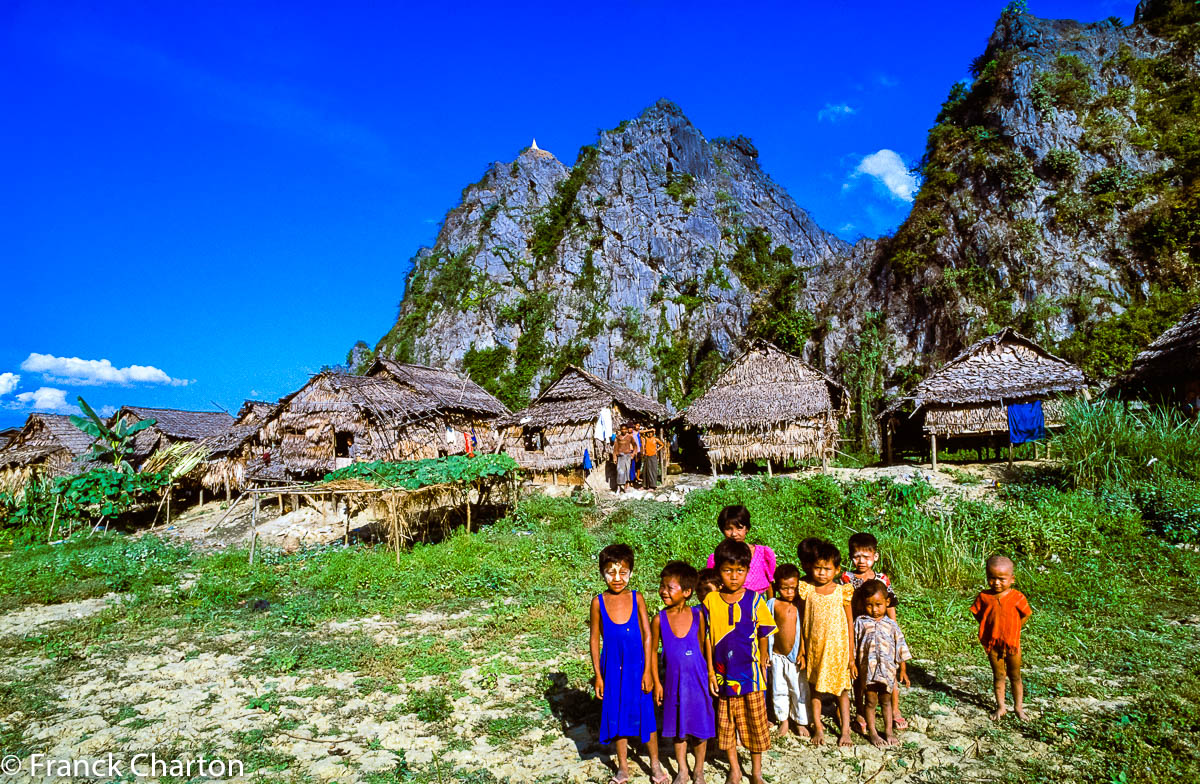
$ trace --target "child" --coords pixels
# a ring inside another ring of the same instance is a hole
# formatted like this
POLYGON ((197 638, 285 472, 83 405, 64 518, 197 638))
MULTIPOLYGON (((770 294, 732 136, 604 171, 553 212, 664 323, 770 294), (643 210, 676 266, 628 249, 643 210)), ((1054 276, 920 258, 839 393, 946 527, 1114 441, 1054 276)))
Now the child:
POLYGON ((795 603, 800 575, 799 569, 793 564, 782 564, 776 570, 776 597, 768 600, 768 608, 772 611, 777 629, 771 651, 770 677, 773 709, 780 722, 778 737, 785 738, 789 730, 789 717, 800 737, 808 737, 808 682, 798 625, 798 611, 795 603))
POLYGON ((717 570, 713 568, 706 568, 698 570, 697 587, 697 596, 702 608, 705 599, 709 592, 720 589, 721 583, 717 570))
POLYGON ((855 603, 864 607, 864 613, 855 618, 855 657, 857 668, 856 692, 865 695, 865 718, 868 737, 875 746, 893 745, 897 742, 893 733, 893 715, 891 694, 895 692, 897 681, 909 685, 905 662, 912 657, 904 636, 895 619, 889 616, 890 601, 886 585, 881 580, 871 579, 865 581, 855 592, 855 603), (880 736, 876 728, 876 708, 882 703, 883 709, 884 735, 880 736))
POLYGON ((1021 721, 1027 720, 1023 700, 1023 685, 1020 671, 1022 662, 1020 643, 1021 628, 1032 611, 1025 596, 1014 588, 1014 565, 1011 559, 1000 554, 987 559, 986 571, 989 590, 980 593, 969 610, 980 623, 979 638, 991 664, 997 707, 991 718, 998 720, 1007 714, 1005 698, 1005 674, 1012 683, 1014 710, 1021 721))
POLYGON ((599 742, 606 744, 615 741, 618 760, 617 775, 610 780, 611 784, 622 784, 629 780, 627 756, 629 737, 636 737, 648 747, 654 784, 665 784, 668 778, 659 761, 653 700, 650 694, 653 684, 650 666, 650 631, 644 599, 628 587, 634 564, 633 550, 625 544, 613 544, 603 549, 599 556, 599 566, 608 590, 592 599, 590 614, 590 645, 596 696, 602 700, 599 742))
MULTIPOLYGON (((776 556, 772 549, 764 545, 753 545, 752 550, 752 559, 745 582, 745 587, 750 590, 762 594, 767 598, 773 596, 772 585, 775 579, 776 556)), ((718 517, 718 527, 727 540, 744 542, 751 524, 749 511, 742 505, 731 505, 723 508, 718 517)), ((709 556, 706 565, 707 569, 716 567, 715 554, 709 556)))
POLYGON ((762 596, 745 588, 746 576, 753 558, 751 548, 743 542, 729 538, 719 544, 714 558, 721 581, 721 589, 707 595, 703 603, 708 616, 706 647, 710 691, 717 698, 717 745, 728 752, 730 772, 728 781, 735 784, 742 778, 737 749, 737 738, 751 752, 753 784, 764 784, 761 774, 762 753, 770 748, 771 735, 764 694, 768 661, 768 637, 774 629, 774 621, 762 596))
POLYGON ((838 699, 840 731, 838 744, 844 746, 853 745, 850 735, 849 694, 855 673, 853 655, 853 624, 850 608, 853 590, 850 585, 836 582, 840 565, 840 550, 826 540, 812 544, 811 583, 800 582, 796 596, 804 603, 801 625, 802 643, 806 656, 807 671, 810 688, 810 716, 813 745, 823 745, 824 732, 821 722, 822 715, 821 694, 833 695, 838 699))
POLYGON ((803 575, 801 579, 802 582, 813 583, 811 572, 816 545, 823 540, 816 537, 809 537, 804 539, 798 544, 797 551, 797 555, 803 575))
MULTIPOLYGON (((853 567, 842 574, 842 582, 852 585, 856 592, 868 580, 878 580, 884 584, 889 600, 888 617, 895 621, 897 600, 890 580, 886 574, 874 571, 874 566, 879 559, 877 538, 872 534, 863 532, 849 536, 848 549, 853 567)), ((856 680, 854 691, 856 722, 861 733, 866 734, 867 728, 864 711, 863 695, 856 680)), ((893 720, 897 728, 902 729, 907 728, 907 722, 900 713, 898 688, 891 691, 893 720)), ((856 619, 865 613, 865 609, 856 598, 851 604, 852 616, 856 619)))
POLYGON ((655 702, 663 708, 663 738, 675 738, 674 745, 678 771, 673 784, 685 784, 689 780, 687 764, 687 740, 689 736, 696 740, 694 751, 695 764, 690 779, 697 784, 704 784, 703 769, 708 739, 715 737, 715 719, 713 702, 709 694, 707 665, 704 659, 702 642, 706 637, 706 621, 699 607, 688 608, 687 602, 695 589, 698 575, 695 569, 682 561, 668 561, 660 575, 660 596, 665 606, 654 618, 651 625, 652 641, 651 671, 654 683, 655 702), (657 654, 661 639, 666 678, 660 676, 657 654))

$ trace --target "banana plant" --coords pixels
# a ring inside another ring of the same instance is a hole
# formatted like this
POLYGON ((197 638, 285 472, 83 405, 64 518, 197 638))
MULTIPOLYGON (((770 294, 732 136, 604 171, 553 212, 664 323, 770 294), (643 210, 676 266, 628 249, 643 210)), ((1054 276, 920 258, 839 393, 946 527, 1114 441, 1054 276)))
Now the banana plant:
POLYGON ((133 442, 136 434, 156 424, 155 419, 143 419, 129 426, 123 419, 118 419, 114 427, 108 427, 99 415, 79 395, 77 399, 86 417, 71 415, 70 422, 78 429, 96 439, 88 453, 77 458, 80 461, 110 462, 115 470, 133 474, 134 469, 127 459, 133 450, 133 442))

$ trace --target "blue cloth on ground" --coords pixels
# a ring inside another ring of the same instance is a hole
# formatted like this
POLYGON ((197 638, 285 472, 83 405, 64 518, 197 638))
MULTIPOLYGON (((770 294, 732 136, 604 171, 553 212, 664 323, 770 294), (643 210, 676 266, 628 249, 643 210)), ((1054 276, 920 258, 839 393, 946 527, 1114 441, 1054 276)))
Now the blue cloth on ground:
POLYGON ((1017 445, 1031 441, 1041 440, 1045 438, 1045 422, 1042 401, 1037 400, 1030 403, 1008 404, 1008 416, 1011 444, 1017 445))
POLYGON ((591 470, 593 467, 592 459, 591 461, 589 450, 585 448, 583 459, 583 468, 586 470, 591 470))

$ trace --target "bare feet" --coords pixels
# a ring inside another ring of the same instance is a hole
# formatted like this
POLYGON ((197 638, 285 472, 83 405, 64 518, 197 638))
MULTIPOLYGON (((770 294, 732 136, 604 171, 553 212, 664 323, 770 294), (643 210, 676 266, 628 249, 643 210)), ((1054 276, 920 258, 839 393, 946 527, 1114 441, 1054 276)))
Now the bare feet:
POLYGON ((839 746, 852 746, 853 742, 852 738, 849 732, 845 732, 839 736, 838 743, 839 746))
POLYGON ((812 732, 811 740, 813 745, 818 746, 824 745, 825 741, 825 735, 823 730, 820 725, 817 725, 812 732))
POLYGON ((760 773, 759 775, 754 775, 751 780, 752 784, 766 784, 760 773))
POLYGON ((806 738, 810 737, 810 733, 807 727, 801 724, 802 725, 796 725, 795 731, 797 735, 802 738, 806 738))
POLYGON ((789 731, 789 724, 787 720, 785 720, 780 723, 779 728, 777 732, 777 738, 782 739, 788 735, 789 731))
POLYGON ((691 781, 691 777, 686 769, 681 769, 672 782, 672 784, 686 784, 691 781))
POLYGON ((1014 706, 1014 712, 1020 721, 1025 721, 1029 719, 1026 713, 1023 706, 1014 706))
POLYGON ((694 784, 707 784, 707 783, 702 771, 697 772, 693 772, 692 780, 694 784))
POLYGON ((728 776, 726 780, 726 784, 740 784, 742 777, 740 770, 736 772, 736 776, 732 773, 728 776))
POLYGON ((1002 717, 1006 715, 1008 711, 1006 707, 1001 706, 995 711, 991 714, 991 718, 996 721, 999 721, 1002 717))
POLYGON ((858 733, 862 735, 867 735, 867 731, 868 733, 866 718, 860 714, 855 716, 854 724, 858 733))
POLYGON ((871 733, 868 738, 873 745, 881 748, 888 745, 887 741, 876 733, 871 733))

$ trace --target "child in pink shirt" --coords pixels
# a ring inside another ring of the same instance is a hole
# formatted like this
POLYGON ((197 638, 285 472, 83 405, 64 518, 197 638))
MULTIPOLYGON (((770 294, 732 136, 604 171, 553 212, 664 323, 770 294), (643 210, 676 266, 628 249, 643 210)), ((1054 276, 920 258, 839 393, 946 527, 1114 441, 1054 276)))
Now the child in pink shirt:
MULTIPOLYGON (((773 587, 776 567, 776 556, 772 549, 764 545, 752 545, 752 559, 744 585, 746 589, 754 591, 769 599, 774 597, 773 587)), ((718 517, 718 526, 725 538, 741 542, 745 541, 751 524, 749 511, 743 505, 731 505, 723 508, 718 517)), ((711 553, 706 562, 706 568, 715 568, 715 557, 711 553)))

